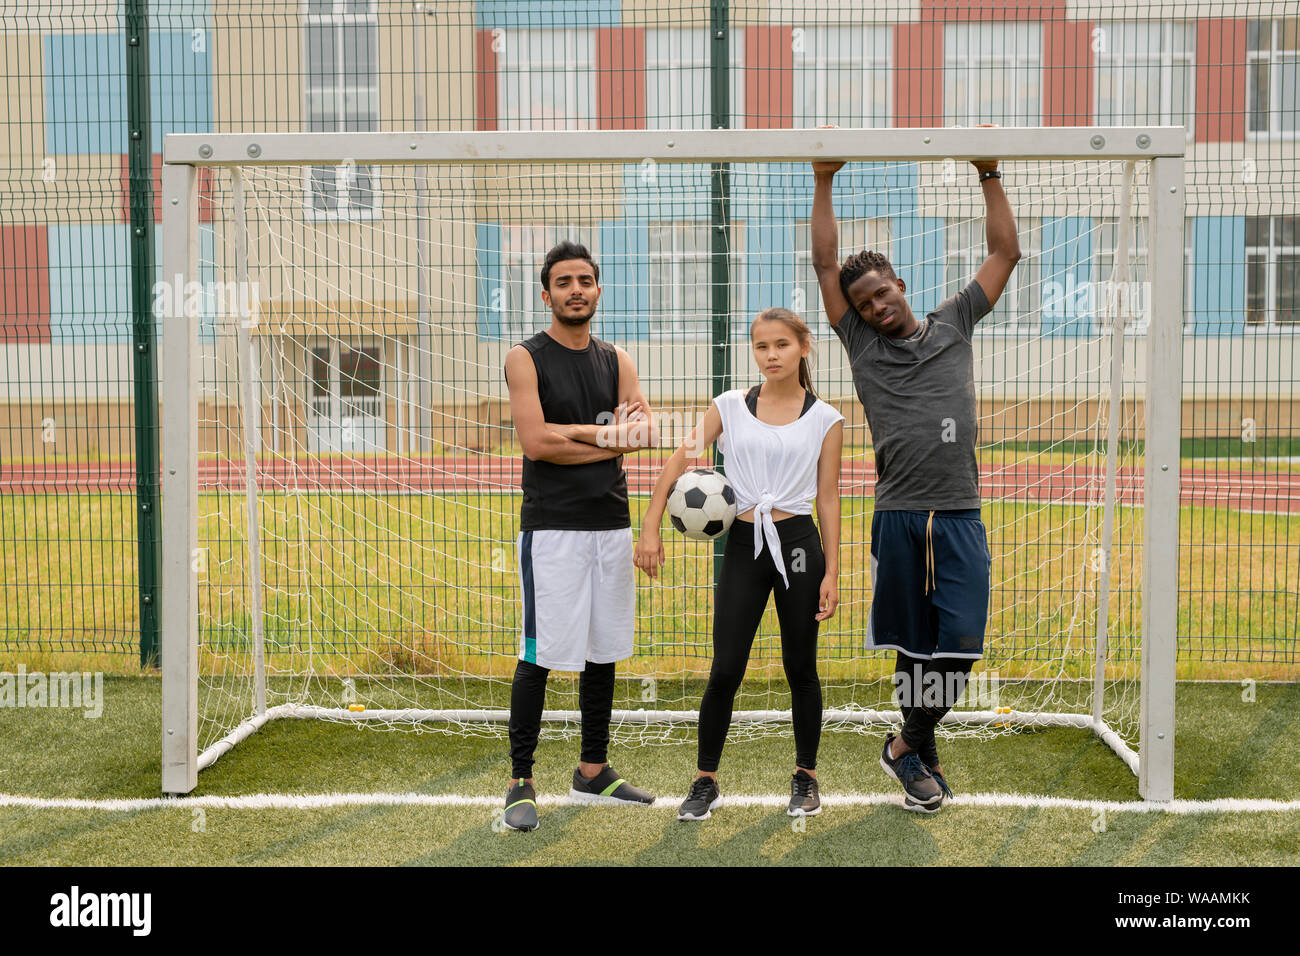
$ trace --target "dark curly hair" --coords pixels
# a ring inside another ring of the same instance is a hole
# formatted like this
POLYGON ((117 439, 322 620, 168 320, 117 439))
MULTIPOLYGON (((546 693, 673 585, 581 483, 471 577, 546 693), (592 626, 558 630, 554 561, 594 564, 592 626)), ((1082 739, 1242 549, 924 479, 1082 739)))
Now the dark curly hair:
POLYGON ((865 250, 849 257, 842 265, 839 278, 840 287, 845 299, 851 302, 849 291, 850 286, 860 278, 870 272, 877 272, 887 279, 896 279, 897 276, 888 258, 883 253, 871 250, 865 250))
POLYGON ((587 261, 593 268, 595 282, 599 286, 600 276, 600 270, 586 246, 576 242, 565 240, 557 244, 547 252, 540 275, 542 287, 549 292, 549 280, 552 267, 558 262, 577 259, 587 261))

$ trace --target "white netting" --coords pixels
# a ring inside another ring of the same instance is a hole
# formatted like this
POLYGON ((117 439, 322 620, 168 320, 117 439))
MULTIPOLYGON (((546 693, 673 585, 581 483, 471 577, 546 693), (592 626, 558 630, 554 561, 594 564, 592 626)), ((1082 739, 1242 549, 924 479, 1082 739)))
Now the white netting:
MULTIPOLYGON (((504 734, 504 725, 467 720, 464 711, 506 711, 518 642, 520 610, 514 561, 520 460, 501 370, 507 348, 548 324, 537 279, 542 254, 560 237, 585 241, 602 267, 603 296, 593 332, 630 350, 668 448, 626 457, 635 529, 662 460, 691 428, 720 384, 744 387, 760 380, 746 343, 750 318, 763 307, 783 304, 807 316, 817 335, 815 377, 818 393, 845 413, 841 607, 821 631, 819 657, 831 727, 859 727, 846 712, 890 710, 892 657, 862 650, 871 590, 868 549, 875 461, 844 353, 823 317, 808 248, 812 177, 805 165, 661 165, 647 164, 473 167, 245 167, 248 268, 260 306, 241 348, 238 316, 215 316, 206 327, 201 355, 200 543, 207 552, 200 593, 200 748, 206 748, 255 713, 244 431, 253 424, 268 705, 296 704, 335 709, 443 711, 441 721, 417 722, 395 713, 368 722, 375 726, 504 734), (729 197, 730 224, 716 228, 710 196, 729 197), (716 249, 724 250, 731 281, 715 286, 716 249), (251 416, 240 395, 249 375, 257 409, 251 416), (725 354, 725 384, 712 362, 725 354)), ((985 520, 995 563, 986 653, 961 710, 1092 714, 1108 448, 1118 471, 1100 715, 1132 747, 1137 744, 1141 463, 1140 337, 1125 336, 1121 404, 1111 408, 1111 316, 1117 303, 1131 304, 1130 330, 1142 331, 1149 295, 1115 296, 1115 271, 1130 260, 1130 290, 1143 289, 1146 169, 1138 165, 1132 207, 1136 228, 1127 256, 1117 256, 1123 162, 1004 162, 1003 167, 1026 258, 974 340, 985 520)), ((889 252, 918 317, 971 278, 984 257, 983 199, 969 165, 952 162, 851 164, 836 177, 842 256, 868 245, 889 252)), ((639 576, 637 653, 620 668, 616 709, 687 712, 697 708, 710 660, 714 553, 664 526, 668 565, 655 586, 639 576)), ((768 608, 736 713, 789 709, 774 611, 768 608)), ((202 278, 224 284, 238 277, 236 217, 228 173, 218 173, 202 278)), ((615 734, 647 741, 692 739, 692 729, 626 716, 615 734)), ((576 711, 576 678, 555 674, 547 710, 576 711)), ((735 733, 788 732, 789 722, 741 723, 735 733)), ((1000 722, 944 725, 948 732, 1000 733, 1000 722)))

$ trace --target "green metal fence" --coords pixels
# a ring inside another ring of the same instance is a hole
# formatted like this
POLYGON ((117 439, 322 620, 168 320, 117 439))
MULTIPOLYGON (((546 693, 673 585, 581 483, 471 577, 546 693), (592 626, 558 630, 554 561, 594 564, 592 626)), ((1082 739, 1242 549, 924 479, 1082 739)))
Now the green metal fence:
MULTIPOLYGON (((737 127, 1016 125, 1184 125, 1189 129, 1187 220, 1188 275, 1183 444, 1184 505, 1180 606, 1182 660, 1293 677, 1300 653, 1300 399, 1295 388, 1300 287, 1300 204, 1297 200, 1300 84, 1300 1, 1126 3, 887 1, 880 4, 645 0, 559 2, 340 0, 293 2, 131 2, 0 4, 0 54, 6 78, 0 122, 0 661, 67 652, 123 669, 153 658, 157 644, 158 445, 156 343, 150 298, 160 272, 157 189, 163 135, 172 132, 737 127)), ((734 321, 728 209, 731 171, 720 165, 710 171, 709 232, 700 252, 710 265, 712 336, 725 342, 734 321)), ((701 392, 731 386, 728 356, 720 349, 701 392)), ((206 194, 220 201, 225 185, 209 183, 206 194)))

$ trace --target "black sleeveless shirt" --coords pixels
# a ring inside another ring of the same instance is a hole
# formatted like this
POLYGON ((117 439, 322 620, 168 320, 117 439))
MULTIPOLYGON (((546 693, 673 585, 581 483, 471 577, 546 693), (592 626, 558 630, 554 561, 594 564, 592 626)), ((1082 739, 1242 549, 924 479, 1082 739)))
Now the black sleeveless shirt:
MULTIPOLYGON (((627 487, 622 456, 598 462, 568 465, 533 460, 523 456, 521 530, 607 530, 631 527, 627 487)), ((608 424, 619 402, 619 365, 616 347, 593 336, 586 350, 571 350, 542 331, 522 343, 531 355, 537 373, 539 397, 545 420, 554 424, 608 424)))

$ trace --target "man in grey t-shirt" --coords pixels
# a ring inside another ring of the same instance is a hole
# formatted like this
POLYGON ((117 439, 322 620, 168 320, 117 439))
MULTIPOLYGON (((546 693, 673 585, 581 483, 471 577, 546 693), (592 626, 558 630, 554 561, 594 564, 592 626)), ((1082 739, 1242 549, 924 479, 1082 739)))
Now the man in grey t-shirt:
POLYGON ((837 231, 832 200, 833 177, 842 162, 816 162, 812 225, 812 256, 828 318, 849 355, 856 390, 867 417, 876 457, 876 498, 871 534, 873 601, 868 623, 867 648, 896 650, 895 688, 904 720, 900 736, 887 735, 881 757, 882 767, 904 786, 906 809, 934 813, 950 793, 938 757, 934 728, 960 696, 971 667, 981 656, 987 619, 991 560, 980 512, 979 473, 975 450, 977 424, 971 339, 975 325, 996 303, 1021 255, 1014 220, 995 161, 974 162, 985 198, 988 255, 971 282, 919 322, 906 302, 906 286, 883 253, 863 250, 839 264, 837 231))

